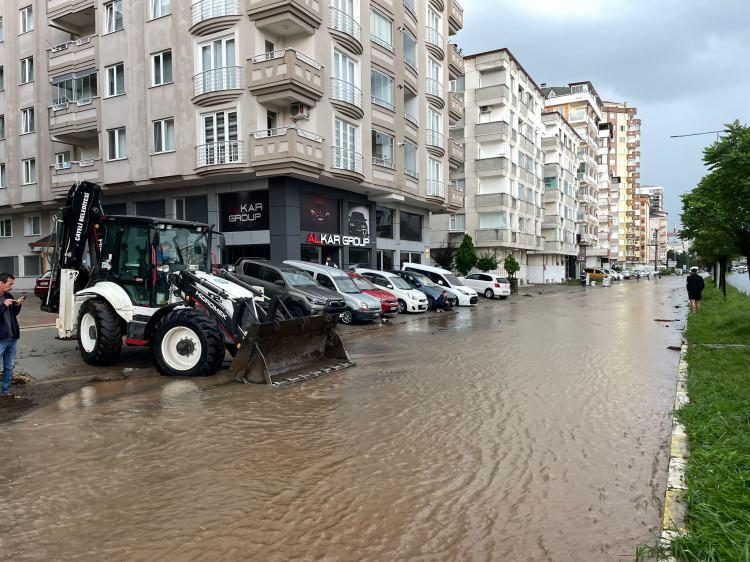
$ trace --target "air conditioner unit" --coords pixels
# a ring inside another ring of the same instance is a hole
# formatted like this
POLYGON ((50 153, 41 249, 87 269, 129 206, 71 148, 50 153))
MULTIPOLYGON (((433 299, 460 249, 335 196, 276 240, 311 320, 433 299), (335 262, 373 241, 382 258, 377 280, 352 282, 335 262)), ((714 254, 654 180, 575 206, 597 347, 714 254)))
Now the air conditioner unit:
POLYGON ((479 111, 480 109, 480 113, 490 113, 491 111, 491 107, 489 106, 480 106, 479 111))
POLYGON ((309 107, 303 103, 292 103, 290 110, 291 118, 296 121, 297 120, 309 119, 309 107))

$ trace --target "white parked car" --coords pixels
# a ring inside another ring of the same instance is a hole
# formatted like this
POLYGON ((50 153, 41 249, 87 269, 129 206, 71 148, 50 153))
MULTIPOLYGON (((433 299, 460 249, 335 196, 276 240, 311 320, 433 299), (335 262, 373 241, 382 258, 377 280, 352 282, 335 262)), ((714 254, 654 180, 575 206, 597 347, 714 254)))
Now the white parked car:
POLYGON ((476 290, 478 294, 482 294, 489 299, 496 297, 502 299, 506 299, 511 293, 511 286, 507 279, 499 276, 486 273, 473 273, 464 278, 458 277, 464 284, 476 290))
POLYGON ((458 298, 458 302, 459 306, 470 306, 478 304, 478 295, 474 289, 466 285, 461 281, 454 274, 447 270, 433 266, 410 262, 401 263, 401 269, 404 271, 409 271, 423 274, 429 278, 435 283, 443 287, 458 298))
POLYGON ((603 271, 607 274, 614 280, 618 281, 623 280, 623 276, 622 274, 610 269, 604 268, 603 271))
POLYGON ((393 273, 364 268, 355 268, 354 271, 369 280, 370 282, 394 295, 398 299, 400 313, 409 312, 417 313, 427 311, 428 307, 428 300, 425 294, 414 288, 407 282, 399 276, 393 273))

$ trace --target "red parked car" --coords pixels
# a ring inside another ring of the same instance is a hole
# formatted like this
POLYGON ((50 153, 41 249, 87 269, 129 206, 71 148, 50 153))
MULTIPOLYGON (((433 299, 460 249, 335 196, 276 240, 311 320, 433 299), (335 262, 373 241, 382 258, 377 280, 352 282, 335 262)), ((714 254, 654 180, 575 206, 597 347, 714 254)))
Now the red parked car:
POLYGON ((37 278, 35 283, 34 294, 41 299, 45 299, 47 294, 49 290, 51 279, 51 271, 46 271, 41 277, 37 278))
POLYGON ((395 316, 399 310, 399 303, 395 296, 388 292, 374 285, 368 280, 357 273, 353 272, 347 272, 352 279, 358 289, 364 293, 380 299, 381 305, 381 315, 386 318, 395 316))

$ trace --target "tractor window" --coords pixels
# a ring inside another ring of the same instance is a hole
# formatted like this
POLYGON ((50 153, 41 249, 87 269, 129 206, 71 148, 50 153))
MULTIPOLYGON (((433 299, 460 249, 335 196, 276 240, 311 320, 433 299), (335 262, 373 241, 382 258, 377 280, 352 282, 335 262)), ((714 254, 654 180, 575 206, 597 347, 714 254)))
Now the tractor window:
POLYGON ((149 245, 149 229, 144 226, 128 225, 122 229, 122 235, 120 241, 118 263, 114 273, 118 276, 122 286, 128 293, 136 305, 148 305, 150 300, 146 285, 149 245))
POLYGON ((196 266, 199 271, 208 271, 208 245, 206 233, 186 228, 175 227, 162 230, 159 235, 159 246, 157 250, 157 263, 171 265, 170 270, 178 270, 185 269, 191 266, 196 266))

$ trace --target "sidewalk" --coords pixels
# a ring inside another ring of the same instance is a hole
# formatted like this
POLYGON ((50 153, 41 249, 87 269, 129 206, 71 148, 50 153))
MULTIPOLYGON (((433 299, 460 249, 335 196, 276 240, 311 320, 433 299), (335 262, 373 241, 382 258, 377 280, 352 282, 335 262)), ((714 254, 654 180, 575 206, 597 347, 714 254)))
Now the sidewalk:
POLYGON ((55 326, 56 314, 44 312, 40 309, 42 301, 31 292, 26 293, 20 293, 18 296, 22 294, 26 296, 26 300, 18 317, 19 324, 22 329, 26 329, 34 327, 45 326, 55 326))

